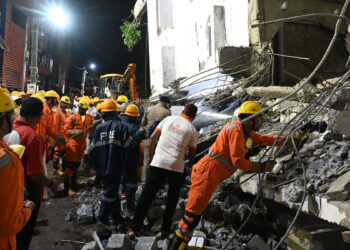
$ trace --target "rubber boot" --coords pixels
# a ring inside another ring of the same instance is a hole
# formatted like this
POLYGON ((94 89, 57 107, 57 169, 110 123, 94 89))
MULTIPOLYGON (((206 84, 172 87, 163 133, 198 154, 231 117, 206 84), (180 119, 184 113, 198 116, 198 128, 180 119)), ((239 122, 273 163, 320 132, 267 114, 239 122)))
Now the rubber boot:
MULTIPOLYGON (((187 247, 187 245, 191 238, 190 236, 186 236, 182 234, 180 230, 176 230, 174 238, 172 243, 170 249, 175 250, 185 250, 187 247)), ((193 231, 192 231, 190 235, 192 235, 193 231)))

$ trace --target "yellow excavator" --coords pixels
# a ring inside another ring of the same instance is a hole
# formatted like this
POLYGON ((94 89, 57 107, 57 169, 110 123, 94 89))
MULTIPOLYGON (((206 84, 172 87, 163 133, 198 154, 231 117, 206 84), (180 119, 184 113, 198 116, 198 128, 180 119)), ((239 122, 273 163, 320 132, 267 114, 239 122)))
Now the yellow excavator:
POLYGON ((125 71, 123 75, 114 73, 107 74, 100 76, 99 85, 97 91, 97 96, 102 99, 112 97, 117 97, 120 95, 126 95, 129 99, 135 101, 138 97, 138 93, 136 89, 135 82, 136 78, 135 77, 136 64, 130 63, 125 71))

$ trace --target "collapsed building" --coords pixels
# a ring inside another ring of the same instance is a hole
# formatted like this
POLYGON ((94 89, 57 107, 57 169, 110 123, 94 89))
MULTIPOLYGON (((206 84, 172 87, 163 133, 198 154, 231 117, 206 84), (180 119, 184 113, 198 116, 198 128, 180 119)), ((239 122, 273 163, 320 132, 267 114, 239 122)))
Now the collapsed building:
MULTIPOLYGON (((250 159, 255 162, 273 158, 277 163, 272 173, 250 174, 237 172, 218 187, 189 246, 199 249, 326 249, 333 247, 347 249, 347 238, 350 225, 350 176, 349 151, 350 93, 348 64, 349 52, 347 23, 348 1, 335 0, 285 1, 276 0, 204 1, 197 0, 187 1, 137 1, 137 13, 148 13, 149 27, 151 82, 154 92, 148 103, 157 102, 159 94, 168 94, 174 103, 173 114, 180 111, 183 104, 193 102, 200 108, 194 123, 200 132, 197 160, 204 156, 223 126, 237 118, 237 109, 244 100, 256 100, 263 104, 264 112, 268 114, 261 132, 272 135, 293 136, 303 127, 308 131, 300 144, 294 143, 292 148, 283 147, 279 149, 273 147, 257 148, 250 159), (244 18, 235 24, 235 13, 244 18), (186 11, 194 15, 183 15, 184 5, 186 11), (203 6, 201 13, 194 11, 203 6)), ((153 237, 159 231, 166 193, 162 190, 148 215, 143 236, 135 242, 130 242, 120 229, 119 234, 110 235, 100 242, 95 233, 92 245, 102 244, 108 249, 166 249, 168 241, 158 241, 153 237)), ((73 209, 67 213, 66 220, 76 219, 79 224, 93 223, 101 192, 93 187, 75 197, 73 209)), ((190 185, 190 179, 188 175, 174 217, 174 228, 183 214, 190 185)), ((187 169, 190 175, 191 165, 187 169)))

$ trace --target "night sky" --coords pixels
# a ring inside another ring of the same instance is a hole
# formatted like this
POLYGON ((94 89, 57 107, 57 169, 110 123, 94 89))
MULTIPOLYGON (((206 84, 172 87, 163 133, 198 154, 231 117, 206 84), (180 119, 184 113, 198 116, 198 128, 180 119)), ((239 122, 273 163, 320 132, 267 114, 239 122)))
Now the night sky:
MULTIPOLYGON (((127 19, 132 21, 131 12, 135 4, 136 0, 71 0, 67 6, 70 10, 72 18, 72 26, 69 31, 70 51, 70 60, 72 64, 80 67, 87 66, 91 63, 95 63, 97 67, 95 71, 88 70, 90 75, 99 76, 108 73, 116 73, 123 74, 128 63, 137 63, 137 68, 136 73, 137 87, 141 95, 143 95, 145 83, 145 65, 146 47, 147 25, 142 25, 142 39, 134 48, 132 52, 128 52, 126 47, 123 43, 122 34, 120 29, 123 19, 127 19)), ((76 86, 80 85, 81 72, 71 67, 68 81, 76 86)), ((149 69, 146 70, 147 83, 149 83, 149 69)), ((145 24, 147 20, 146 14, 142 20, 145 24)), ((148 65, 148 57, 147 59, 147 67, 148 65)))

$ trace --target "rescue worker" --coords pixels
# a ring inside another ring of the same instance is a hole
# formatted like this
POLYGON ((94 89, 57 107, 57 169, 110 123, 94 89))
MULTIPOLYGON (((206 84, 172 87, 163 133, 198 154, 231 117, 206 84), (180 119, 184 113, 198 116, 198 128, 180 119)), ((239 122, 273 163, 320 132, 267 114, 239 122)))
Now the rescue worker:
POLYGON ((30 218, 31 214, 35 207, 35 205, 32 201, 24 200, 24 170, 20 158, 9 146, 4 143, 3 138, 6 134, 10 133, 12 129, 13 117, 13 110, 15 106, 8 92, 4 89, 0 87, 0 188, 0 200, 2 203, 0 206, 0 249, 5 249, 16 250, 16 235, 23 228, 30 218))
POLYGON ((77 177, 76 173, 81 163, 85 149, 86 145, 86 137, 90 131, 88 130, 93 130, 92 124, 96 124, 93 119, 89 114, 86 114, 86 112, 89 107, 89 103, 86 99, 82 98, 78 104, 79 110, 77 113, 70 116, 66 119, 64 128, 68 141, 66 145, 66 153, 64 157, 63 168, 64 168, 65 180, 64 182, 65 192, 69 197, 73 197, 76 193, 72 190, 77 188, 77 177), (74 137, 70 139, 68 138, 74 136, 74 137), (87 128, 92 127, 89 129, 87 128))
POLYGON ((123 121, 124 120, 128 117, 125 115, 126 108, 129 106, 130 103, 128 102, 123 103, 120 107, 120 115, 121 113, 120 117, 123 121))
MULTIPOLYGON (((160 98, 158 104, 154 106, 150 107, 145 111, 141 124, 144 127, 150 126, 154 121, 158 121, 160 122, 166 117, 171 115, 170 106, 170 98, 167 96, 160 96, 160 98)), ((149 153, 149 140, 144 140, 144 159, 142 175, 141 180, 143 183, 145 182, 150 160, 149 153)))
MULTIPOLYGON (((185 249, 192 235, 193 231, 199 223, 202 213, 206 208, 211 197, 217 187, 221 182, 229 177, 238 169, 253 173, 263 172, 261 170, 271 171, 275 163, 274 161, 268 161, 260 163, 256 162, 252 162, 245 158, 248 151, 252 144, 262 146, 271 146, 277 140, 277 136, 269 136, 256 133, 261 128, 263 120, 263 114, 249 120, 241 121, 254 114, 259 113, 262 109, 261 105, 255 101, 246 101, 240 106, 239 115, 239 121, 226 124, 217 137, 216 142, 209 148, 209 153, 193 166, 191 178, 191 186, 184 216, 180 222, 173 243, 173 249, 185 249)), ((285 140, 280 137, 277 146, 282 146, 285 140)))
POLYGON ((157 121, 145 130, 144 136, 140 137, 135 136, 141 128, 141 124, 139 123, 137 119, 140 115, 139 108, 134 104, 129 104, 125 110, 125 112, 122 118, 123 123, 127 126, 130 134, 133 138, 132 143, 126 151, 125 160, 125 169, 123 177, 123 192, 125 195, 126 203, 129 215, 133 215, 135 208, 135 194, 137 190, 137 170, 139 161, 140 149, 140 143, 142 139, 149 138, 149 135, 152 134, 159 122, 157 121))
POLYGON ((171 116, 165 118, 157 127, 150 139, 150 157, 153 158, 148 172, 146 183, 136 207, 135 214, 131 225, 131 229, 128 233, 129 237, 135 237, 135 231, 139 231, 151 205, 159 189, 162 185, 166 177, 169 184, 166 208, 163 217, 163 221, 161 231, 161 238, 167 237, 170 232, 172 222, 172 218, 180 195, 180 190, 183 185, 185 178, 185 167, 184 160, 186 155, 190 160, 194 160, 198 139, 198 133, 192 122, 196 115, 197 111, 197 107, 193 104, 187 104, 184 109, 181 115, 171 116), (158 144, 155 151, 154 149, 158 140, 158 144))
POLYGON ((87 113, 91 115, 93 117, 95 117, 97 114, 97 108, 96 110, 97 105, 102 101, 97 97, 96 97, 92 99, 93 106, 88 109, 87 113))
POLYGON ((111 217, 116 225, 122 222, 120 211, 119 187, 121 175, 123 170, 125 157, 125 150, 130 144, 132 140, 128 131, 128 127, 121 122, 116 116, 117 104, 113 99, 107 99, 102 103, 101 108, 102 115, 105 122, 99 125, 96 130, 90 148, 90 155, 98 172, 104 183, 102 199, 98 217, 99 225, 108 230, 113 230, 115 227, 109 224, 109 218, 111 217))
POLYGON ((128 98, 124 95, 119 95, 116 101, 119 105, 123 105, 121 104, 128 102, 128 98))
MULTIPOLYGON (((67 110, 70 104, 70 98, 67 96, 62 96, 60 100, 60 104, 59 108, 57 108, 56 112, 54 115, 54 125, 58 130, 59 134, 65 135, 64 126, 65 126, 65 122, 67 118, 69 115, 67 112, 67 110)), ((65 151, 65 145, 59 145, 61 146, 56 145, 54 151, 55 149, 55 153, 53 159, 53 167, 54 175, 63 175, 63 173, 59 168, 59 160, 63 158, 65 151)))
POLYGON ((38 134, 42 137, 45 147, 47 157, 49 154, 48 141, 49 137, 50 137, 55 140, 55 141, 57 145, 63 145, 65 142, 65 138, 58 132, 58 128, 55 127, 54 122, 54 113, 52 109, 53 107, 57 105, 58 100, 59 96, 58 95, 55 91, 51 90, 45 93, 45 100, 43 112, 43 116, 41 118, 40 122, 37 126, 36 130, 38 134))
POLYGON ((36 205, 29 221, 17 236, 17 250, 28 249, 33 235, 35 225, 39 211, 42 198, 43 190, 44 186, 48 187, 53 191, 55 191, 57 187, 57 182, 53 179, 46 177, 45 172, 43 158, 45 147, 39 134, 35 131, 34 127, 40 122, 43 109, 43 103, 36 98, 28 97, 23 101, 20 111, 20 119, 15 121, 10 137, 9 144, 19 144, 24 146, 25 150, 22 159, 22 164, 25 171, 25 187, 28 193, 28 199, 32 200, 36 205))

